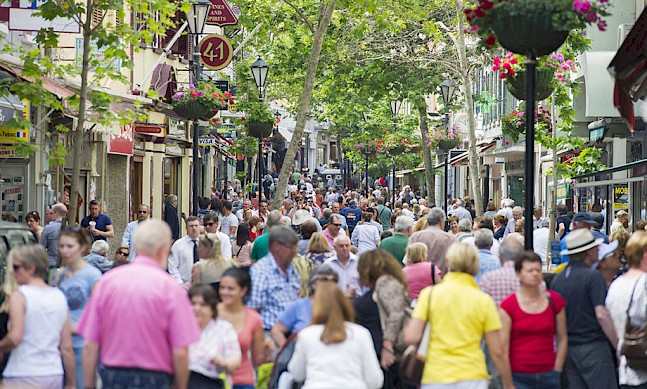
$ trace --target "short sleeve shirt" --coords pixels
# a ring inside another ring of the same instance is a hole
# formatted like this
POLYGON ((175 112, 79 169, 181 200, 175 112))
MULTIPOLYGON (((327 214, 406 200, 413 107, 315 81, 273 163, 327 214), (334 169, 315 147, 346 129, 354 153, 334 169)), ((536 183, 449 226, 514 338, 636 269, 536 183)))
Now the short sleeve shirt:
MULTIPOLYGON (((96 221, 96 229, 103 232, 107 232, 106 226, 113 224, 109 216, 101 213, 100 212, 96 219, 91 217, 92 216, 87 216, 82 219, 81 224, 82 227, 85 228, 89 227, 89 221, 96 221)), ((90 236, 95 240, 106 240, 106 237, 97 235, 98 236, 90 236)))
POLYGON ((230 231, 232 227, 238 227, 239 223, 239 221, 237 217, 233 213, 231 214, 223 217, 221 221, 221 232, 229 236, 232 236, 231 231, 230 231))
POLYGON ((292 303, 279 318, 279 321, 292 333, 296 333, 310 324, 312 317, 312 304, 310 298, 303 298, 292 303))
POLYGON ((562 296, 566 302, 566 313, 568 333, 568 341, 570 346, 586 344, 599 341, 606 341, 606 336, 600 326, 596 317, 595 306, 605 306, 605 301, 607 289, 606 284, 601 274, 580 261, 569 262, 568 267, 554 278, 551 284, 551 288, 562 296))
MULTIPOLYGON (((58 286, 65 296, 70 310, 71 321, 73 325, 77 324, 89 299, 93 287, 98 282, 102 275, 101 271, 91 265, 87 265, 82 270, 71 277, 66 277, 66 270, 63 271, 58 286)), ((83 346, 83 338, 77 334, 72 334, 73 348, 79 348, 83 346)))
POLYGON ((217 378, 221 372, 212 362, 213 358, 217 356, 227 358, 232 356, 241 355, 241 351, 237 334, 233 326, 229 322, 222 320, 211 320, 202 331, 200 340, 194 343, 189 346, 189 368, 190 370, 204 375, 211 378, 217 378))

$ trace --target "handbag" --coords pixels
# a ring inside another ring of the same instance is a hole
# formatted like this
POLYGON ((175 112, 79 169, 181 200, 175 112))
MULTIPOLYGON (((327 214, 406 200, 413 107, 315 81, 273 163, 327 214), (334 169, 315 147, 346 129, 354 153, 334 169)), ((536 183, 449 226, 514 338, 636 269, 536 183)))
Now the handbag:
POLYGON ((632 324, 630 318, 630 309, 633 302, 633 298, 636 287, 642 278, 642 277, 638 279, 632 291, 631 298, 626 313, 627 317, 626 318, 625 330, 622 347, 621 348, 621 355, 624 355, 627 361, 627 365, 632 369, 642 371, 647 371, 647 320, 641 325, 632 324))
MULTIPOLYGON (((426 324, 420 341, 416 346, 412 345, 407 348, 402 356, 399 368, 399 379, 403 382, 409 385, 416 386, 420 384, 424 369, 431 333, 431 326, 430 321, 432 288, 429 294, 427 323, 426 324)), ((431 269, 432 277, 432 284, 435 285, 434 270, 435 265, 432 263, 431 269)))

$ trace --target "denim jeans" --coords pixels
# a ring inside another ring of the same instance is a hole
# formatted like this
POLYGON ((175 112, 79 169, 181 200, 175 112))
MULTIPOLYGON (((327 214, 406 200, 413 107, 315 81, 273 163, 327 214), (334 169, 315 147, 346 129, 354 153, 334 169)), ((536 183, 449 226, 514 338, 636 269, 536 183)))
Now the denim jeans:
POLYGON ((172 378, 170 374, 164 372, 144 370, 133 368, 122 368, 104 367, 100 373, 104 389, 148 389, 152 388, 161 389, 170 389, 172 382, 172 378))
POLYGON ((74 348, 75 366, 76 388, 79 389, 85 389, 84 383, 83 364, 83 360, 82 356, 83 352, 83 347, 79 348, 74 348))
POLYGON ((255 386, 253 385, 233 385, 233 389, 255 389, 255 386))
POLYGON ((516 389, 560 389, 560 373, 553 371, 549 371, 549 372, 533 374, 512 372, 512 378, 516 389))

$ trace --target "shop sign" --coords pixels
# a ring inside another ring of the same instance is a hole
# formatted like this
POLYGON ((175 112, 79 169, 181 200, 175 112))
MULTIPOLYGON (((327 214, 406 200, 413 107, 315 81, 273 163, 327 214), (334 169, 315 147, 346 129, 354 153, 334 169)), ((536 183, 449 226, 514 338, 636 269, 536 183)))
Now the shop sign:
POLYGON ((164 130, 162 126, 158 125, 157 125, 135 124, 134 129, 135 133, 148 134, 157 134, 163 136, 164 134, 164 130))
POLYGON ((200 61, 205 65, 205 67, 211 70, 219 70, 227 66, 231 62, 233 55, 233 48, 227 37, 216 34, 210 34, 203 38, 199 44, 200 61))
POLYGON ((210 9, 208 14, 206 23, 210 25, 223 26, 234 25, 238 23, 238 19, 231 8, 225 0, 211 0, 212 5, 210 9))
POLYGON ((556 197, 557 195, 557 201, 569 199, 571 197, 570 190, 570 184, 559 184, 557 187, 557 192, 556 197))
POLYGON ((188 139, 187 134, 187 122, 185 121, 169 118, 168 125, 168 135, 174 137, 182 139, 188 139))
POLYGON ((615 185, 613 189, 614 193, 614 210, 627 210, 629 207, 628 201, 629 199, 629 191, 628 184, 622 184, 620 185, 615 185))
POLYGON ((28 141, 29 137, 28 136, 28 129, 19 129, 21 130, 12 129, 0 128, 0 143, 13 143, 17 141, 28 141))
POLYGON ((572 165, 573 161, 572 160, 580 155, 579 151, 574 153, 570 153, 563 155, 560 159, 561 163, 565 164, 569 166, 572 165))
POLYGON ((170 143, 166 143, 165 148, 166 154, 181 156, 185 155, 184 154, 182 148, 175 142, 168 142, 170 143))
POLYGON ((199 140, 199 146, 206 147, 210 146, 214 146, 218 144, 217 138, 215 137, 210 136, 206 137, 200 137, 199 140))
POLYGON ((231 124, 224 124, 217 128, 217 133, 227 138, 231 139, 235 137, 236 135, 235 125, 231 124))
POLYGON ((133 155, 134 140, 133 131, 133 124, 129 124, 122 127, 120 132, 110 131, 110 137, 108 153, 110 154, 127 155, 133 155))
POLYGON ((11 158, 18 158, 18 156, 16 155, 14 147, 11 145, 0 145, 0 159, 11 158))

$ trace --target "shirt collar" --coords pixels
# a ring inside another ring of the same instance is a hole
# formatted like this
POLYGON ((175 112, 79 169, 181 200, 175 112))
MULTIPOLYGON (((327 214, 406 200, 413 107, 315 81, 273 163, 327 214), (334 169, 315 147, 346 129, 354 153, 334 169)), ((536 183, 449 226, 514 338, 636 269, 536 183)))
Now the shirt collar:
POLYGON ((443 282, 448 282, 455 283, 463 285, 471 286, 475 288, 479 288, 477 284, 473 277, 469 274, 460 272, 450 272, 443 278, 443 282))
POLYGON ((502 267, 507 268, 513 269, 514 271, 514 261, 505 261, 502 267))
MULTIPOLYGON (((268 251, 268 254, 267 254, 269 261, 268 263, 272 271, 278 272, 279 274, 284 275, 286 274, 280 268, 276 262, 276 260, 271 251, 268 251)), ((294 266, 290 263, 289 263, 286 270, 287 273, 290 277, 294 272, 294 266)))
POLYGON ((478 249, 479 253, 483 253, 491 255, 493 255, 491 251, 486 249, 479 249, 479 251, 478 249))

